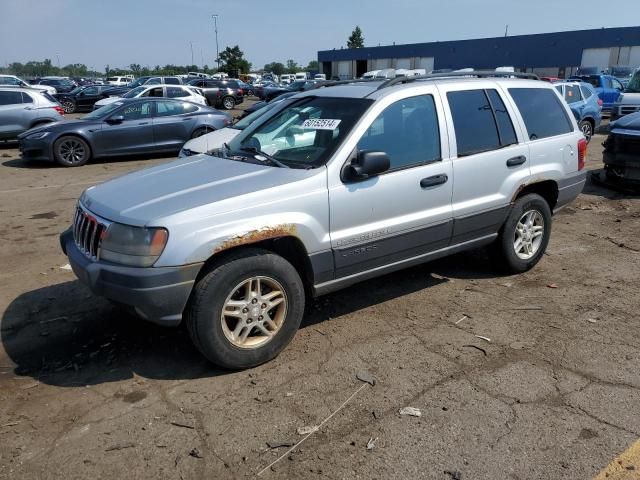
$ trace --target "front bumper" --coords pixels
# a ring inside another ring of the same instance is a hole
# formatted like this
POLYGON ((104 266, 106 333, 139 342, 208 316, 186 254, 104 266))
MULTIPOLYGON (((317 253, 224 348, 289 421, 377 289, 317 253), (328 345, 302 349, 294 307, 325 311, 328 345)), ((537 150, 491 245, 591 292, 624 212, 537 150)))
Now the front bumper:
POLYGON ((123 266, 101 261, 92 261, 78 249, 73 239, 73 232, 69 229, 60 235, 61 246, 74 272, 80 281, 89 287, 94 294, 133 307, 139 316, 151 322, 168 326, 178 325, 182 319, 182 314, 190 295, 197 276, 203 263, 175 267, 143 268, 123 266))
POLYGON ((568 175, 557 181, 558 187, 558 197, 554 211, 558 210, 575 200, 582 191, 586 182, 586 170, 584 169, 568 175))
POLYGON ((46 138, 44 139, 33 140, 23 138, 19 140, 19 150, 23 159, 28 160, 49 161, 53 161, 51 145, 48 143, 46 138))

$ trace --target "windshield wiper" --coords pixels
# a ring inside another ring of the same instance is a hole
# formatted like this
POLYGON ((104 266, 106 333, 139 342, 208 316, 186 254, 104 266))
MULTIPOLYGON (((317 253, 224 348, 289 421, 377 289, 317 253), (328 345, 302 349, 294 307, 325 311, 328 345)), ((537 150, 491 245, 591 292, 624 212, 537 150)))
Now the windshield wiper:
POLYGON ((239 150, 253 153, 255 158, 260 161, 262 161, 260 157, 265 159, 272 163, 272 164, 281 168, 290 168, 289 166, 283 163, 272 156, 266 153, 255 147, 243 147, 239 150))

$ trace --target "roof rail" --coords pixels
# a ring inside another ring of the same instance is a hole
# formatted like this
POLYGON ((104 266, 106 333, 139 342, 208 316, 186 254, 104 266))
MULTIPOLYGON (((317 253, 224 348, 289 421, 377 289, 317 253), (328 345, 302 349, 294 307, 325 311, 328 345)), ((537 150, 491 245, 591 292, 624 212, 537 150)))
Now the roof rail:
POLYGON ((479 71, 461 72, 454 72, 431 74, 407 77, 405 76, 393 78, 382 83, 378 88, 378 90, 398 84, 408 83, 419 80, 423 80, 458 77, 476 77, 480 78, 497 77, 508 78, 512 77, 535 80, 539 80, 539 78, 536 74, 519 72, 504 72, 489 70, 477 70, 479 71))
POLYGON ((316 84, 312 87, 307 90, 310 90, 332 86, 345 85, 357 83, 367 83, 376 81, 380 81, 380 79, 354 79, 350 80, 341 80, 337 81, 329 80, 321 81, 316 84))

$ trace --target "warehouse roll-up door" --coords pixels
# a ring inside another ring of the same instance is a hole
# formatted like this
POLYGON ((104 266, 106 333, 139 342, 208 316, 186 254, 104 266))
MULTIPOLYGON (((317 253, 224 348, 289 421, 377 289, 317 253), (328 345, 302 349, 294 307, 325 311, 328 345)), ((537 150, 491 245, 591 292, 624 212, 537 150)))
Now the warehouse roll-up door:
POLYGON ((379 70, 383 69, 390 68, 390 59, 375 59, 374 61, 373 59, 374 70, 379 70))
POLYGON ((640 67, 640 46, 631 47, 629 62, 629 65, 635 67, 640 67))
POLYGON ((603 70, 609 66, 610 56, 610 48, 598 48, 596 49, 587 49, 583 50, 581 66, 586 67, 597 67, 601 70, 603 70))
POLYGON ((351 65, 351 61, 342 61, 338 62, 338 76, 342 79, 348 79, 352 78, 352 75, 350 69, 351 65))
POLYGON ((427 73, 433 70, 434 68, 434 57, 422 57, 417 59, 416 66, 417 69, 425 69, 427 73))
POLYGON ((409 58, 400 58, 396 60, 396 69, 410 69, 411 67, 411 59, 409 58))

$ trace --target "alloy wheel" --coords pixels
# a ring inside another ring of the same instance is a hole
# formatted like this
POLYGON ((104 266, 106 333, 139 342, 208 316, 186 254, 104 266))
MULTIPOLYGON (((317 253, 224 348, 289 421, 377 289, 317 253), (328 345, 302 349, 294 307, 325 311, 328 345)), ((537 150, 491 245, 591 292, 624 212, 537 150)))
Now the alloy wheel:
POLYGON ((254 276, 243 281, 234 288, 225 300, 221 314, 222 329, 226 338, 236 347, 246 349, 255 349, 268 343, 281 328, 287 315, 288 303, 286 292, 280 283, 272 278, 264 276, 254 276))
POLYGON ((586 121, 581 124, 581 130, 587 139, 591 138, 593 133, 591 123, 587 121, 586 121))
POLYGON ((539 250, 543 240, 545 227, 544 224, 544 219, 541 213, 536 210, 529 210, 522 215, 516 225, 514 239, 513 247, 516 254, 520 259, 527 260, 533 257, 539 250))
POLYGON ((60 156, 63 160, 69 164, 74 164, 81 163, 84 159, 87 153, 85 148, 83 144, 79 141, 74 139, 69 139, 64 141, 60 144, 58 148, 58 152, 60 156))
POLYGON ((62 103, 62 105, 63 109, 66 114, 74 113, 75 109, 75 106, 73 102, 69 101, 66 101, 62 103))

